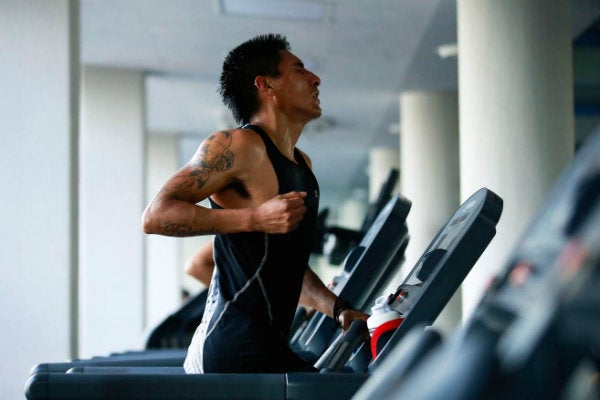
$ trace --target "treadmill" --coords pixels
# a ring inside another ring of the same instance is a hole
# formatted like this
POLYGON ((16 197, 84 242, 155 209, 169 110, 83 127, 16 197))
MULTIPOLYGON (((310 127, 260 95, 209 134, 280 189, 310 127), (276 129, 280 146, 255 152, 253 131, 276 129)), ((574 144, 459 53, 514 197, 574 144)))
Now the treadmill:
POLYGON ((381 211, 392 198, 394 189, 399 179, 399 170, 392 167, 386 180, 381 187, 377 197, 374 202, 370 204, 359 230, 355 230, 336 226, 330 226, 320 230, 322 234, 320 241, 327 250, 322 252, 327 255, 331 265, 338 265, 343 262, 350 251, 359 243, 366 233, 381 211))
POLYGON ((442 345, 437 346, 426 359, 410 373, 398 373, 389 368, 377 370, 378 376, 371 385, 367 384, 356 395, 356 399, 390 399, 394 398, 463 400, 480 399, 600 399, 600 387, 596 377, 600 368, 600 132, 598 129, 580 149, 571 165, 565 170, 524 234, 501 272, 484 295, 466 326, 442 345))
MULTIPOLYGON (((400 267, 404 259, 404 253, 409 240, 408 229, 406 225, 406 218, 410 209, 410 202, 396 194, 386 205, 372 223, 372 229, 368 230, 357 247, 348 254, 341 275, 337 277, 333 292, 350 303, 355 309, 364 311, 382 289, 388 285, 393 275, 400 267), (396 215, 392 222, 391 215, 396 215)), ((291 345, 293 349, 306 355, 311 355, 314 361, 322 354, 334 338, 341 330, 334 320, 321 313, 316 312, 311 318, 302 331, 292 338, 291 345)))
MULTIPOLYGON (((99 368, 91 366, 84 366, 65 373, 40 372, 31 376, 26 385, 26 395, 29 400, 52 399, 181 399, 202 398, 225 399, 246 399, 250 398, 273 399, 310 399, 321 396, 331 399, 349 399, 368 377, 367 373, 353 373, 305 374, 299 373, 277 374, 183 374, 181 367, 111 367, 99 368)), ((418 263, 415 269, 428 271, 427 277, 421 286, 422 292, 415 288, 415 298, 420 298, 417 293, 426 293, 425 287, 437 288, 428 280, 447 275, 440 271, 448 267, 464 270, 466 265, 475 262, 495 234, 495 227, 501 211, 501 199, 485 188, 466 201, 436 237, 428 249, 439 248, 446 251, 442 257, 436 257, 435 261, 418 263)), ((364 239, 368 245, 357 253, 358 263, 370 254, 373 258, 379 254, 372 249, 387 250, 379 241, 386 238, 367 235, 364 239)), ((415 311, 415 315, 433 315, 429 313, 415 311)), ((349 283, 341 283, 339 287, 342 291, 349 283)), ((412 309, 421 310, 416 302, 412 309)), ((424 255, 423 260, 432 259, 424 255)))
POLYGON ((364 321, 354 321, 348 332, 338 338, 317 363, 321 373, 317 376, 297 374, 288 374, 288 398, 301 399, 315 398, 317 386, 319 391, 334 385, 339 395, 334 398, 346 399, 351 398, 358 383, 360 387, 379 367, 406 335, 411 337, 409 346, 404 345, 400 369, 407 371, 415 367, 424 355, 440 342, 441 336, 434 330, 425 328, 433 323, 495 235, 503 204, 502 199, 489 189, 482 188, 468 198, 439 231, 411 271, 393 294, 388 295, 388 305, 400 314, 402 321, 373 360, 365 338, 366 328, 364 321), (351 370, 354 374, 342 373, 351 370))

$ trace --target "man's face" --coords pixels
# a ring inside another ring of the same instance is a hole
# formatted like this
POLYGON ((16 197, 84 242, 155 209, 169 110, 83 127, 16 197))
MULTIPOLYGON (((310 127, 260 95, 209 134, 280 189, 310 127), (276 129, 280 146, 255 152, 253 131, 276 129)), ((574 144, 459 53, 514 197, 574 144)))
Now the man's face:
POLYGON ((281 53, 281 60, 279 64, 279 70, 281 75, 275 78, 271 78, 273 90, 278 105, 281 109, 294 115, 299 115, 313 119, 318 118, 322 112, 320 106, 319 94, 318 87, 320 83, 320 78, 305 68, 301 60, 290 52, 283 50, 281 53))

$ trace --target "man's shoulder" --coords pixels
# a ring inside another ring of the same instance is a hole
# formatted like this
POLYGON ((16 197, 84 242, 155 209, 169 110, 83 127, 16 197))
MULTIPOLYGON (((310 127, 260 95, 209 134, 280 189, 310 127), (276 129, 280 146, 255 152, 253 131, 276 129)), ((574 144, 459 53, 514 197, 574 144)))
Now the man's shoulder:
POLYGON ((222 135, 227 137, 236 142, 252 144, 253 143, 262 143, 262 139, 261 139, 259 134, 252 130, 243 127, 241 128, 237 128, 224 130, 213 133, 213 135, 222 135))
POLYGON ((214 143, 218 143, 223 146, 229 147, 250 146, 254 146, 262 144, 262 140, 258 134, 251 130, 240 128, 235 128, 233 129, 228 129, 216 131, 211 134, 203 141, 204 145, 214 143))
POLYGON ((257 161, 266 156, 266 147, 260 135, 250 129, 237 128, 233 129, 223 130, 212 133, 208 140, 219 144, 215 148, 222 148, 232 152, 238 161, 257 161))

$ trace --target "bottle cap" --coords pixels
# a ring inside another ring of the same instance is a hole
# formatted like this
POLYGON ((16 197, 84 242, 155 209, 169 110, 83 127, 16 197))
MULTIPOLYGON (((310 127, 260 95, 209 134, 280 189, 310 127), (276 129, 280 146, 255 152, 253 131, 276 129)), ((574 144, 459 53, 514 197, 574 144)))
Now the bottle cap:
POLYGON ((382 296, 377 298, 373 307, 371 307, 371 316, 368 318, 367 323, 368 329, 372 332, 376 328, 382 324, 394 320, 402 318, 399 313, 391 308, 387 302, 388 299, 387 296, 382 296))

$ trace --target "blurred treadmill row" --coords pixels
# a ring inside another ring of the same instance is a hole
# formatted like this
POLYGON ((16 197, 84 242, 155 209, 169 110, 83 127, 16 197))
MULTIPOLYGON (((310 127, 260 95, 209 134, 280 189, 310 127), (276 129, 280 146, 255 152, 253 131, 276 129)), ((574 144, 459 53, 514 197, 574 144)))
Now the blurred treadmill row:
MULTIPOLYGON (((404 320, 377 358, 372 361, 364 343, 365 327, 359 323, 353 324, 348 333, 342 334, 329 318, 317 313, 305 324, 293 345, 295 349, 314 354, 323 374, 290 373, 286 374, 219 374, 185 375, 182 368, 144 354, 143 362, 139 356, 127 359, 128 355, 62 363, 41 364, 35 367, 26 385, 27 399, 168 399, 207 398, 223 399, 246 398, 307 399, 322 395, 332 399, 349 399, 408 331, 413 328, 423 332, 423 326, 432 324, 495 234, 495 227, 502 211, 502 200, 488 189, 481 189, 470 197, 450 218, 438 233, 390 301, 400 303, 404 320)), ((347 256, 343 272, 334 289, 337 294, 351 302, 356 308, 366 311, 388 282, 390 277, 398 268, 408 241, 408 231, 405 223, 411 203, 395 195, 381 211, 356 248, 347 256)))
POLYGON ((528 227, 502 269, 486 292, 468 322, 444 343, 420 336, 412 338, 410 345, 402 343, 369 381, 355 395, 354 399, 396 399, 409 398, 413 400, 538 399, 585 400, 600 399, 600 127, 590 137, 560 178, 528 227), (425 345, 430 342, 428 354, 417 357, 420 361, 412 368, 399 368, 403 360, 411 356, 411 346, 425 345))
MULTIPOLYGON (((335 292, 344 296, 353 304, 361 299, 363 289, 376 290, 389 283, 389 278, 402 261, 409 237, 406 225, 406 218, 410 210, 411 202, 399 196, 391 196, 391 184, 398 176, 393 170, 389 179, 380 193, 379 200, 372 205, 380 211, 378 218, 371 222, 371 229, 363 233, 357 232, 363 239, 348 257, 340 275, 335 279, 336 285, 335 292), (377 246, 371 244, 377 240, 377 246), (380 204, 387 198, 387 203, 380 204)), ((134 351, 65 362, 38 364, 32 372, 63 372, 75 365, 144 365, 181 366, 194 330, 201 320, 206 295, 201 293, 181 307, 177 312, 170 316, 151 334, 146 351, 134 351), (167 342, 168 346, 151 346, 151 342, 167 342), (172 348, 171 343, 179 343, 182 345, 172 348)), ((327 325, 331 329, 322 331, 321 335, 332 336, 335 330, 335 325, 327 325)), ((301 332, 302 325, 295 330, 301 332)), ((369 301, 368 297, 362 301, 369 301)), ((298 347, 300 342, 297 338, 298 347)))
MULTIPOLYGON (((411 205, 409 201, 399 196, 394 196, 383 209, 357 247, 348 256, 342 272, 338 278, 334 291, 345 298, 354 305, 361 301, 369 302, 370 298, 364 295, 366 287, 367 292, 375 292, 388 283, 392 273, 397 269, 402 259, 409 238, 406 221, 411 205)), ((68 362, 48 363, 38 364, 31 373, 48 372, 63 372, 75 366, 91 365, 118 366, 138 365, 169 366, 182 366, 185 355, 186 349, 151 349, 141 352, 136 351, 68 362)), ((322 324, 321 333, 324 337, 318 342, 325 342, 335 334, 337 327, 333 324, 322 324)), ((297 338, 296 345, 302 350, 304 339, 297 338)), ((317 313, 311 318, 317 320, 322 315, 317 313)), ((307 327, 299 327, 297 331, 304 331, 307 327)), ((307 326, 312 322, 308 321, 307 326)))

